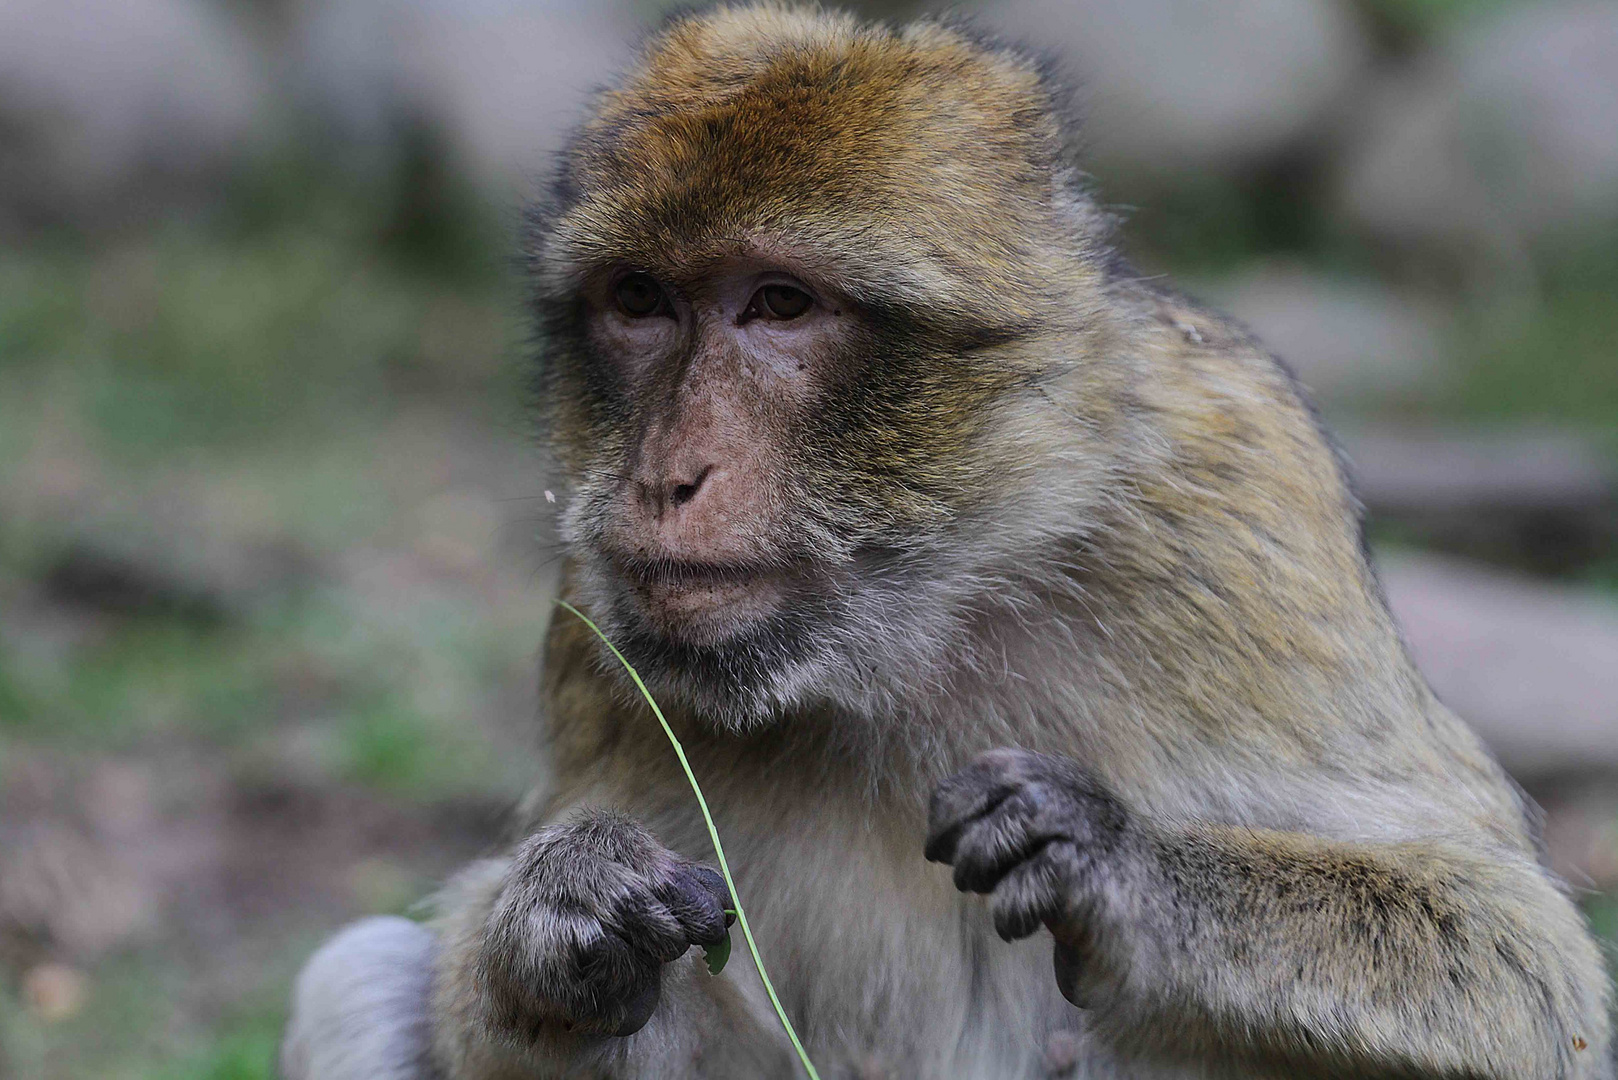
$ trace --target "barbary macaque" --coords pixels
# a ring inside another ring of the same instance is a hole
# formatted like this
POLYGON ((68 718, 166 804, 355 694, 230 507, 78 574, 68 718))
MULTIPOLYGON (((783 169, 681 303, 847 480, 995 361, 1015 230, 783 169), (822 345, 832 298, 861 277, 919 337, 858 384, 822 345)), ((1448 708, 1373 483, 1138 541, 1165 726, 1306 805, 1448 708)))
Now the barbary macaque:
MULTIPOLYGON (((1537 860, 1522 798, 1475 736, 1437 701, 1409 659, 1365 556, 1356 501, 1295 382, 1247 333, 1130 270, 1075 168, 1060 96, 1027 54, 942 21, 890 28, 811 8, 719 7, 670 21, 578 130, 531 238, 532 291, 543 342, 538 395, 560 472, 565 596, 600 623, 666 709, 703 785, 782 1003, 822 1077, 1610 1077, 1607 976, 1579 911, 1537 860)), ((283 1061, 288 1080, 792 1076, 800 1067, 748 962, 710 976, 698 947, 724 939, 731 900, 682 769, 621 670, 577 618, 556 616, 545 648, 544 718, 555 780, 507 853, 472 865, 444 889, 435 923, 368 920, 322 948, 300 979, 283 1061)))

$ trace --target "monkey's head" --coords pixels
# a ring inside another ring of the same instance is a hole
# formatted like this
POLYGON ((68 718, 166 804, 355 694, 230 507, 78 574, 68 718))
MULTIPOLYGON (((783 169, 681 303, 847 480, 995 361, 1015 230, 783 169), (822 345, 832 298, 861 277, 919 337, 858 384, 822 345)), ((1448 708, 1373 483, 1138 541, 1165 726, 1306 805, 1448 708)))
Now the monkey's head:
POLYGON ((1075 186, 1047 83, 1029 58, 937 24, 893 30, 775 7, 723 8, 675 21, 653 38, 624 84, 602 96, 565 157, 555 199, 536 226, 533 261, 545 348, 539 395, 570 491, 562 527, 577 562, 580 597, 655 689, 733 725, 755 722, 822 698, 869 706, 925 673, 973 615, 973 600, 1015 576, 1019 549, 1065 530, 1092 492, 1071 490, 1075 462, 1105 471, 1095 432, 1106 416, 1074 418, 1046 393, 1050 378, 1084 378, 1089 356, 1105 351, 1096 216, 1075 186), (1045 465, 1066 463, 1064 490, 1039 490, 1045 465))

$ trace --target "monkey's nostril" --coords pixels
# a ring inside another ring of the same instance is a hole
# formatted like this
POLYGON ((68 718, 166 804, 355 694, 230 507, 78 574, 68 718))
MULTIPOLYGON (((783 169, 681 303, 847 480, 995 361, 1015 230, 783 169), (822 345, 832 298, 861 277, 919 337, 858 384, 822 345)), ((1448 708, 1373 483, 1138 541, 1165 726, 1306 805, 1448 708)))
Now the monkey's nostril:
POLYGON ((710 466, 705 468, 689 483, 675 485, 670 494, 670 500, 673 506, 682 506, 688 503, 693 499, 713 468, 710 466))

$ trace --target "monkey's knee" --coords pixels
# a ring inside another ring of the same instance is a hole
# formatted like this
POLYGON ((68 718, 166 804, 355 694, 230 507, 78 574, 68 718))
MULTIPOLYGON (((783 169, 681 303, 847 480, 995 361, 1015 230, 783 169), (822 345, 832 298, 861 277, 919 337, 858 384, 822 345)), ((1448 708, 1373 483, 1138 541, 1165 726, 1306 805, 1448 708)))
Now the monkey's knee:
POLYGON ((430 1039, 429 999, 436 937, 422 926, 399 917, 371 917, 346 927, 313 954, 295 981, 291 1014, 281 1050, 282 1080, 435 1080, 436 1074, 429 1057, 430 1039))

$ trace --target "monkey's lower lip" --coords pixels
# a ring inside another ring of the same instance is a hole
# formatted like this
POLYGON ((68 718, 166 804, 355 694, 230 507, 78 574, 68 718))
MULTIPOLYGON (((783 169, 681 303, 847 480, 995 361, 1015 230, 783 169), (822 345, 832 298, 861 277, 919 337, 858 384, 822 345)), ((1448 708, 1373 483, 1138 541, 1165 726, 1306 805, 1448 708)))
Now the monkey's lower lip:
POLYGON ((786 576, 778 572, 730 567, 665 567, 650 575, 626 575, 625 579, 647 618, 663 634, 693 643, 715 643, 774 610, 785 594, 786 576))

